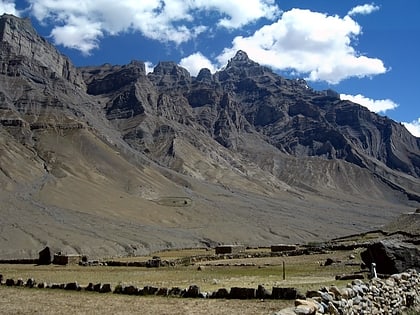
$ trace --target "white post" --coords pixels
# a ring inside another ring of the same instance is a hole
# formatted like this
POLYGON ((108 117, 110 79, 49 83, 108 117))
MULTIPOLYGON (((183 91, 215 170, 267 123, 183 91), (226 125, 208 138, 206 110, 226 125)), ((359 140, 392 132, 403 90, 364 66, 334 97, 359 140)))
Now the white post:
POLYGON ((371 278, 377 278, 376 265, 376 263, 372 263, 371 266, 371 278))

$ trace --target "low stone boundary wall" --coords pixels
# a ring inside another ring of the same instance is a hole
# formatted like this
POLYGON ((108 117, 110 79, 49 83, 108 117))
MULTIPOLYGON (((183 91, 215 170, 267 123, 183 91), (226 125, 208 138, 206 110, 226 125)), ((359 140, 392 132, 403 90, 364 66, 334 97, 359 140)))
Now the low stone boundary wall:
POLYGON ((119 284, 114 287, 108 283, 90 283, 86 286, 82 286, 76 282, 62 283, 49 283, 41 282, 37 283, 32 277, 25 281, 21 278, 16 280, 9 278, 4 280, 2 275, 0 275, 0 285, 10 287, 22 287, 44 289, 58 289, 72 291, 78 291, 121 294, 128 295, 143 296, 152 295, 170 297, 193 298, 233 299, 286 299, 290 300, 305 297, 294 288, 285 288, 273 287, 271 291, 260 285, 256 288, 252 288, 232 287, 231 289, 221 288, 212 292, 204 292, 196 285, 191 285, 187 288, 172 287, 172 288, 148 286, 140 287, 127 284, 119 284))
POLYGON ((282 310, 275 313, 275 315, 304 314, 342 314, 346 315, 355 314, 399 314, 403 311, 420 308, 420 274, 415 270, 409 270, 400 274, 395 274, 386 279, 375 278, 365 282, 358 279, 354 280, 344 288, 339 288, 335 286, 321 288, 317 291, 309 291, 304 295, 294 288, 285 288, 273 287, 271 291, 260 285, 256 288, 233 287, 229 290, 224 287, 212 292, 202 292, 198 286, 192 285, 184 289, 177 287, 170 288, 149 286, 139 287, 131 285, 119 284, 113 288, 110 283, 90 283, 84 287, 75 282, 60 284, 55 283, 49 284, 42 282, 38 283, 30 277, 26 282, 21 279, 5 279, 0 273, 0 285, 11 287, 21 287, 45 289, 53 289, 88 292, 109 293, 139 296, 146 296, 151 295, 169 297, 193 298, 230 299, 282 299, 295 300, 295 307, 282 310))

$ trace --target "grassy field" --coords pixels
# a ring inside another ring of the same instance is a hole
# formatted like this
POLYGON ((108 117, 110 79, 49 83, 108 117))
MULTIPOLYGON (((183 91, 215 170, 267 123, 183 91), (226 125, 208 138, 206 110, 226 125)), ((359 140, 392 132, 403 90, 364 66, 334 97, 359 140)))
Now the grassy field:
MULTIPOLYGON (((273 287, 295 287, 304 293, 309 289, 314 289, 333 284, 344 286, 346 282, 335 280, 335 275, 357 271, 359 267, 345 265, 352 252, 357 258, 359 253, 346 251, 333 253, 302 256, 235 259, 226 259, 197 263, 193 265, 157 268, 119 267, 98 266, 94 267, 68 266, 0 265, 0 272, 4 278, 23 279, 34 278, 37 282, 58 283, 77 282, 83 286, 89 283, 109 283, 114 287, 118 284, 128 284, 140 287, 148 285, 160 287, 176 287, 185 288, 192 284, 198 285, 202 291, 214 291, 223 287, 228 289, 235 286, 256 288, 260 284, 269 289, 273 287), (322 266, 328 257, 341 262, 330 266, 322 266), (283 260, 286 267, 286 278, 284 281, 282 270, 283 260)), ((137 297, 81 292, 69 292, 58 290, 40 289, 11 288, 0 286, 2 313, 9 314, 27 314, 31 313, 48 314, 64 314, 73 309, 78 313, 101 314, 113 313, 118 314, 139 312, 143 314, 217 314, 223 313, 236 314, 269 314, 292 303, 285 301, 274 301, 198 300, 157 297, 137 297)), ((161 259, 176 258, 204 253, 194 250, 159 252, 161 259)), ((147 257, 137 259, 147 259, 147 257)))

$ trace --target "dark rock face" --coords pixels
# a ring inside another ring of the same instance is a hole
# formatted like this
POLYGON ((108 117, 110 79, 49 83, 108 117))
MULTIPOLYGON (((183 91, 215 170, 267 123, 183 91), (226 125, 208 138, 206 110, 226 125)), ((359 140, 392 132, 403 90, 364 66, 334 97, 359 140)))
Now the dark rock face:
POLYGON ((361 253, 362 261, 369 267, 372 263, 376 263, 376 269, 378 273, 389 274, 400 273, 412 268, 420 270, 420 251, 418 245, 409 244, 396 240, 386 240, 370 245, 367 250, 361 253))
MULTIPOLYGON (((208 69, 203 69, 196 78, 190 76, 186 70, 171 62, 160 62, 152 73, 146 76, 141 70, 134 76, 108 66, 106 77, 117 78, 109 81, 111 85, 101 90, 95 87, 103 78, 103 70, 91 68, 83 71, 88 87, 88 93, 104 95, 113 91, 106 106, 108 119, 128 119, 142 114, 142 122, 136 126, 135 131, 124 128, 128 142, 138 150, 145 150, 149 156, 160 161, 166 161, 166 165, 170 166, 168 155, 175 156, 171 150, 156 152, 159 146, 147 144, 162 142, 162 134, 146 128, 152 120, 154 124, 168 124, 167 118, 176 134, 184 133, 190 128, 211 137, 228 150, 239 151, 238 145, 248 134, 258 134, 265 141, 279 150, 300 158, 305 157, 319 157, 329 160, 342 160, 370 170, 386 182, 388 178, 386 171, 381 164, 390 169, 420 178, 420 140, 410 135, 404 127, 385 117, 381 117, 354 103, 340 100, 338 93, 330 90, 324 91, 316 91, 308 87, 304 80, 287 80, 277 75, 270 70, 250 60, 245 52, 240 51, 229 62, 226 68, 212 75, 208 69), (124 86, 118 82, 128 82, 124 86)), ((410 199, 420 199, 416 194, 412 194, 398 184, 395 188, 406 192, 410 199)), ((163 141, 172 141, 172 137, 163 141)), ((193 139, 185 139, 193 143, 193 139)), ((200 149, 198 142, 195 146, 200 149)))

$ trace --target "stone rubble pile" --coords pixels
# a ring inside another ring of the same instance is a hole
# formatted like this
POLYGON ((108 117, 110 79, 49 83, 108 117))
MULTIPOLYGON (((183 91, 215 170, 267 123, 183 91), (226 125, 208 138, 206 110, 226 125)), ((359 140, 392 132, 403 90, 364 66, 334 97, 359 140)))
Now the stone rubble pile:
POLYGON ((364 314, 374 315, 379 314, 399 314, 411 308, 420 308, 420 274, 414 269, 399 274, 395 274, 386 279, 373 278, 368 283, 358 279, 354 280, 345 287, 340 289, 335 286, 324 288, 318 291, 308 291, 306 294, 306 299, 295 299, 295 308, 290 308, 279 311, 274 315, 287 315, 291 314, 304 315, 330 314, 337 315, 354 315, 364 314))

